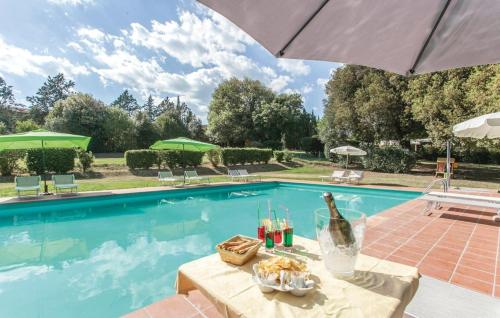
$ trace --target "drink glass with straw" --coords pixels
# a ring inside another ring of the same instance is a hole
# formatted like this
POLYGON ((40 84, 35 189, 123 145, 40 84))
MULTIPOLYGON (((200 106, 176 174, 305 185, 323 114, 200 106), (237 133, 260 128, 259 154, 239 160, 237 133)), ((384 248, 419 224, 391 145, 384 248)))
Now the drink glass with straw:
POLYGON ((281 244, 282 242, 282 232, 281 228, 280 223, 276 215, 276 211, 274 210, 273 210, 275 226, 274 229, 274 243, 277 244, 281 244))
POLYGON ((263 241, 264 243, 265 241, 265 226, 262 221, 260 217, 260 202, 258 202, 257 217, 258 217, 257 219, 258 223, 257 232, 258 239, 263 241))
POLYGON ((268 200, 268 221, 270 222, 266 222, 265 227, 265 246, 266 250, 270 251, 274 250, 274 244, 275 236, 272 222, 271 213, 271 202, 272 201, 268 200))
POLYGON ((283 236, 283 248, 284 246, 286 250, 291 250, 293 245, 293 224, 291 220, 290 219, 289 212, 288 208, 284 207, 281 207, 285 210, 286 216, 285 221, 284 219, 283 236))

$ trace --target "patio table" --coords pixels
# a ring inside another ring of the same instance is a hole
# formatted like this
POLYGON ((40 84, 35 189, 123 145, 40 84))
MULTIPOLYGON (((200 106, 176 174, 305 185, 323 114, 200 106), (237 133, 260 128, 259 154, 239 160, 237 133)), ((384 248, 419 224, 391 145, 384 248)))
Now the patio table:
POLYGON ((418 287, 419 275, 417 268, 364 255, 359 255, 354 276, 348 279, 337 279, 327 272, 323 262, 317 241, 295 236, 294 240, 296 251, 292 253, 298 258, 306 261, 316 284, 315 289, 303 297, 296 297, 288 293, 274 291, 269 294, 262 293, 252 279, 253 272, 252 267, 258 261, 273 256, 261 248, 255 258, 242 266, 235 266, 221 261, 218 254, 213 254, 179 266, 177 281, 177 293, 184 294, 191 290, 198 289, 210 300, 225 317, 372 317, 403 317, 404 310, 415 294, 418 287))

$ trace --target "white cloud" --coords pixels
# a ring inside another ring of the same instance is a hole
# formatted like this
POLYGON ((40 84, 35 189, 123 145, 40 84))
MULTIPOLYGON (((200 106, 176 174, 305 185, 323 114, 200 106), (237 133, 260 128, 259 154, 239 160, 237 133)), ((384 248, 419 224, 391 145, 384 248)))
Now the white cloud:
POLYGON ((93 5, 95 4, 95 0, 48 0, 49 3, 57 5, 69 5, 73 6, 84 5, 93 5))
MULTIPOLYGON (((166 96, 179 95, 194 108, 195 112, 202 117, 206 115, 212 92, 220 82, 231 77, 257 79, 277 91, 283 91, 293 80, 290 76, 278 74, 273 68, 258 63, 245 55, 246 47, 255 43, 251 38, 218 14, 203 14, 199 16, 193 13, 182 11, 179 14, 179 21, 168 21, 164 22, 152 21, 149 28, 138 23, 132 23, 129 29, 124 29, 117 35, 108 34, 91 27, 86 27, 76 30, 79 45, 86 51, 93 62, 92 71, 96 73, 104 84, 116 83, 132 90, 144 97, 150 94, 154 96, 166 96), (171 72, 163 67, 171 58, 194 69, 187 72, 171 72), (147 59, 137 55, 136 49, 149 50, 147 59)), ((68 44, 71 48, 78 49, 76 45, 68 44)))
POLYGON ((329 78, 318 78, 316 82, 318 86, 321 86, 319 87, 324 88, 325 84, 328 82, 329 78))
POLYGON ((304 76, 309 74, 311 70, 310 66, 306 65, 303 60, 285 59, 278 59, 278 60, 277 64, 279 68, 288 73, 295 76, 304 76))
POLYGON ((17 47, 7 43, 0 37, 0 68, 3 72, 21 76, 25 76, 31 74, 43 76, 46 76, 50 74, 61 72, 68 76, 85 75, 89 73, 88 67, 81 65, 72 63, 66 58, 57 57, 46 54, 35 54, 26 49, 17 47))
POLYGON ((84 53, 84 50, 81 45, 76 42, 71 42, 67 44, 67 48, 68 47, 74 50, 79 53, 84 53))
POLYGON ((307 84, 303 86, 300 91, 303 93, 301 94, 307 94, 313 91, 313 89, 312 85, 308 84, 307 84))

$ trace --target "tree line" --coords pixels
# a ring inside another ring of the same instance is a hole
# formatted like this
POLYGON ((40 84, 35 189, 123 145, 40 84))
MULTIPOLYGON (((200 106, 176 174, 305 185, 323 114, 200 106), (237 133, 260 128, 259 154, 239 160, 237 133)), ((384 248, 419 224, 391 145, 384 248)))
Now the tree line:
POLYGON ((150 95, 143 105, 139 105, 135 97, 126 90, 114 101, 108 105, 89 94, 74 91, 75 83, 65 78, 62 73, 48 78, 33 96, 29 96, 25 99, 32 105, 28 108, 16 103, 12 89, 0 76, 0 133, 18 133, 43 128, 53 131, 90 136, 92 140, 89 149, 95 152, 121 152, 129 149, 148 148, 155 140, 173 138, 183 136, 198 139, 205 139, 201 121, 179 97, 172 99, 167 97, 156 104, 150 95))
MULTIPOLYGON (((300 94, 277 94, 257 80, 231 78, 221 83, 214 91, 208 113, 208 128, 206 132, 201 121, 188 106, 178 98, 173 100, 167 97, 157 104, 150 95, 144 104, 140 105, 132 94, 127 89, 114 101, 108 105, 89 94, 74 91, 75 82, 65 78, 62 73, 48 78, 34 95, 25 99, 32 105, 28 108, 16 103, 11 87, 0 77, 0 133, 22 132, 42 128, 54 131, 91 136, 90 149, 94 152, 118 152, 149 147, 155 140, 179 137, 187 137, 199 140, 208 140, 219 145, 238 147, 242 146, 263 147, 276 149, 301 147, 301 140, 316 134, 317 119, 315 115, 306 111, 300 94)), ((306 146, 315 145, 314 140, 305 140, 306 146)))
POLYGON ((470 151, 476 149, 498 150, 498 140, 477 140, 453 138, 452 131, 453 125, 476 116, 500 111, 500 64, 456 69, 409 77, 405 77, 392 73, 367 67, 354 65, 346 65, 333 72, 325 87, 324 115, 319 124, 319 134, 327 149, 340 144, 375 145, 384 140, 398 140, 403 147, 410 147, 410 138, 431 138, 434 146, 443 149, 445 140, 451 138, 458 149, 470 151))

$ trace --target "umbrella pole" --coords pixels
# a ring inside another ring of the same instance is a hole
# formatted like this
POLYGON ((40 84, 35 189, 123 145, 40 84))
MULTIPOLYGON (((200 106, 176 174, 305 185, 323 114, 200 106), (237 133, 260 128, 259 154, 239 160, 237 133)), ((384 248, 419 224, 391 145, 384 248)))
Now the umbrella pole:
POLYGON ((49 194, 48 191, 48 186, 46 180, 46 162, 45 153, 44 142, 42 139, 42 159, 43 167, 44 185, 44 194, 49 194))
MULTIPOLYGON (((446 144, 447 148, 447 152, 446 169, 446 183, 448 189, 450 187, 451 179, 450 181, 451 173, 451 141, 449 140, 447 140, 446 144)), ((446 191, 447 191, 447 189, 443 189, 446 191)))
POLYGON ((349 154, 347 154, 346 163, 346 169, 348 169, 349 158, 349 154))
POLYGON ((183 173, 183 186, 185 186, 185 178, 186 180, 185 173, 185 155, 184 153, 185 147, 184 143, 182 146, 183 148, 182 153, 183 173))

